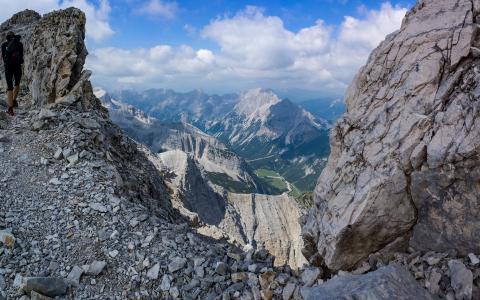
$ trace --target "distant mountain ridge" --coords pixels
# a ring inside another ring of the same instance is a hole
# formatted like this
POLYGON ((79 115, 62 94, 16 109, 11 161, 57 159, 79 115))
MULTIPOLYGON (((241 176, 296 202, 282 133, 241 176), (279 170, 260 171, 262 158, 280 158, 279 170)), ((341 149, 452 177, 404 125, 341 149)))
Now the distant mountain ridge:
POLYGON ((152 117, 147 116, 143 111, 132 106, 113 99, 106 91, 96 88, 95 92, 96 96, 101 99, 104 106, 109 109, 110 118, 126 132, 131 137, 150 148, 151 152, 158 153, 175 150, 179 150, 191 155, 193 160, 209 175, 212 182, 218 184, 231 191, 247 193, 258 192, 267 192, 263 188, 251 169, 245 161, 229 150, 227 146, 215 138, 203 132, 190 124, 178 122, 174 123, 162 122, 152 117), (217 174, 224 174, 221 183, 217 174))
POLYGON ((263 245, 276 256, 275 264, 282 265, 287 263, 294 267, 298 267, 306 263, 300 251, 303 245, 300 235, 300 225, 298 221, 301 211, 295 200, 285 193, 271 196, 273 191, 265 187, 247 163, 216 138, 187 123, 162 122, 147 115, 139 109, 112 98, 106 91, 96 88, 95 94, 109 111, 110 118, 132 138, 148 147, 153 152, 148 158, 164 175, 173 197, 173 206, 192 223, 199 227, 199 232, 208 236, 217 237, 226 236, 242 245, 258 246, 263 245))
POLYGON ((286 99, 280 99, 272 90, 256 89, 240 94, 240 100, 229 114, 206 129, 207 132, 217 137, 230 145, 233 150, 248 161, 254 169, 267 169, 275 171, 302 191, 311 191, 325 162, 320 159, 329 154, 328 141, 329 123, 325 120, 317 118, 297 105, 286 99))
POLYGON ((285 99, 281 99, 274 91, 267 89, 254 89, 239 94, 215 95, 209 95, 199 90, 183 93, 178 93, 171 90, 159 89, 151 89, 143 92, 131 91, 123 91, 113 93, 114 98, 120 101, 134 106, 162 122, 177 122, 190 123, 204 132, 217 138, 237 154, 246 160, 252 169, 261 175, 264 171, 273 173, 263 178, 264 183, 270 186, 279 193, 286 191, 293 191, 296 196, 304 192, 312 191, 319 175, 325 164, 325 159, 329 153, 328 132, 332 123, 325 119, 316 117, 297 104, 285 99))
POLYGON ((232 110, 236 103, 238 97, 236 94, 218 95, 209 95, 200 90, 196 90, 185 93, 181 93, 166 89, 150 89, 142 92, 127 90, 112 93, 113 97, 124 103, 132 105, 163 122, 177 122, 182 121, 190 123, 203 130, 207 124, 211 121, 222 117, 232 110))

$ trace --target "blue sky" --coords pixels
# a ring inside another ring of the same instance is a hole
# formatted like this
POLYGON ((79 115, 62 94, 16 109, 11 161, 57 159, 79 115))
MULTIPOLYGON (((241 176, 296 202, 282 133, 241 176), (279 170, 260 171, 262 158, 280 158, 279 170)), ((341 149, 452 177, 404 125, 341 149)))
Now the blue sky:
POLYGON ((276 1, 237 1, 215 0, 205 1, 178 0, 0 0, 2 21, 20 9, 31 8, 43 13, 60 8, 75 6, 84 10, 87 16, 87 44, 90 53, 86 66, 94 71, 93 82, 108 89, 137 88, 171 88, 182 91, 201 89, 214 93, 225 93, 259 87, 279 89, 303 89, 326 95, 342 95, 358 68, 364 64, 370 52, 389 33, 398 29, 407 9, 414 5, 413 1, 332 0, 276 1))
MULTIPOLYGON (((169 2, 164 3, 176 3, 175 18, 167 18, 163 15, 146 15, 138 12, 138 6, 146 1, 110 0, 111 12, 110 22, 116 33, 109 39, 104 41, 99 45, 128 48, 132 47, 152 47, 161 42, 173 45, 189 44, 201 47, 215 47, 216 45, 185 29, 186 25, 198 31, 216 17, 233 16, 239 11, 248 6, 256 6, 264 8, 265 14, 281 17, 287 29, 294 31, 310 26, 318 19, 323 19, 327 24, 339 25, 345 16, 361 17, 363 9, 379 9, 384 1, 366 0, 315 0, 293 1, 231 1, 223 0, 201 1, 196 0, 169 2)), ((410 7, 413 1, 396 1, 392 3, 405 7, 410 7)))

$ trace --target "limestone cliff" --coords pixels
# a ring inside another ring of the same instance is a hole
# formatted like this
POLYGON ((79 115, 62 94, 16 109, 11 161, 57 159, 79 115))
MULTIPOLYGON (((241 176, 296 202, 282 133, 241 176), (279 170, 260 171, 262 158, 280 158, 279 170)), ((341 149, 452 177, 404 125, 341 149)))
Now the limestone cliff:
POLYGON ((315 191, 314 206, 303 229, 306 245, 304 252, 312 263, 323 264, 334 270, 351 268, 374 252, 382 250, 387 253, 396 247, 410 245, 418 250, 455 251, 462 255, 480 251, 480 136, 480 47, 478 17, 480 1, 420 0, 406 16, 400 30, 388 36, 373 52, 368 61, 355 78, 346 95, 347 111, 332 130, 331 139, 332 150, 328 163, 319 180, 315 191))
POLYGON ((275 265, 279 266, 287 264, 296 269, 305 265, 306 261, 301 252, 302 245, 300 219, 301 213, 300 209, 293 198, 285 194, 276 196, 256 194, 241 194, 228 192, 223 188, 214 184, 208 180, 205 171, 192 155, 179 150, 174 150, 161 153, 149 159, 160 169, 169 174, 167 181, 178 201, 174 202, 175 207, 194 222, 203 224, 199 230, 202 234, 214 237, 226 238, 243 246, 249 245, 254 248, 264 248, 275 256, 275 265))

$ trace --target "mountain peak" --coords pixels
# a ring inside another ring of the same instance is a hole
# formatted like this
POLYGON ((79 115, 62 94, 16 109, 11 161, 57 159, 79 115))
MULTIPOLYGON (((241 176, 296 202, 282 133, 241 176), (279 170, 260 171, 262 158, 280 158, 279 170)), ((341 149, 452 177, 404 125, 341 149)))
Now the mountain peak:
POLYGON ((246 116, 249 121, 260 120, 263 122, 265 121, 269 113, 270 108, 282 100, 271 90, 257 88, 258 89, 253 89, 240 94, 239 101, 235 107, 235 111, 239 114, 246 116))

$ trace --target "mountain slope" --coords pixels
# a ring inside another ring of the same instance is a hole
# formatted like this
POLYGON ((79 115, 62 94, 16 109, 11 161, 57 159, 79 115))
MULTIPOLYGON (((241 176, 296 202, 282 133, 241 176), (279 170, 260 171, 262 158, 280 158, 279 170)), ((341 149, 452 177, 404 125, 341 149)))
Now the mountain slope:
POLYGON ((95 93, 102 101, 103 105, 109 109, 110 117, 134 139, 148 146, 156 155, 150 156, 150 160, 165 174, 169 174, 167 182, 174 195, 174 207, 193 222, 207 225, 199 229, 203 234, 211 236, 226 236, 244 246, 248 244, 256 248, 262 245, 276 257, 275 264, 282 265, 287 263, 296 269, 306 263, 301 253, 302 243, 300 236, 300 211, 294 199, 286 195, 274 196, 255 194, 258 189, 256 176, 246 172, 249 168, 244 161, 228 150, 224 144, 188 124, 173 123, 162 123, 153 118, 147 117, 145 113, 134 107, 112 99, 109 94, 100 89, 96 89, 95 93))
POLYGON ((158 153, 170 150, 180 150, 192 155, 196 163, 200 164, 207 173, 211 181, 228 189, 234 192, 241 192, 245 193, 256 192, 263 192, 262 186, 249 166, 245 162, 245 161, 232 152, 222 143, 213 137, 202 132, 193 126, 186 123, 169 123, 161 122, 154 118, 149 117, 142 111, 134 107, 112 99, 110 95, 101 89, 96 89, 95 93, 102 101, 103 105, 109 109, 111 119, 124 130, 130 136, 139 142, 144 144, 150 148, 154 153, 158 153))
POLYGON ((236 153, 243 157, 256 169, 272 169, 304 191, 312 189, 319 174, 325 162, 324 157, 329 153, 328 140, 328 123, 324 121, 318 121, 310 114, 288 100, 282 100, 271 91, 258 89, 246 92, 240 96, 240 100, 231 112, 221 120, 213 123, 207 128, 207 132, 228 143, 236 153))
POLYGON ((202 224, 198 231, 205 235, 215 237, 226 237, 230 240, 243 246, 258 248, 264 248, 275 256, 274 265, 279 266, 286 264, 295 269, 305 265, 306 261, 301 252, 302 246, 300 221, 301 211, 294 199, 285 194, 279 196, 256 194, 241 194, 229 192, 219 186, 212 184, 204 170, 195 163, 193 157, 180 150, 174 150, 161 153, 155 157, 151 158, 159 170, 172 175, 167 182, 175 194, 179 203, 175 204, 179 211, 193 222, 202 224))
POLYGON ((113 93, 113 97, 124 103, 133 105, 153 117, 163 122, 180 122, 189 123, 203 130, 211 122, 222 117, 232 110, 237 101, 237 97, 235 94, 219 96, 217 95, 209 95, 199 90, 193 91, 186 93, 180 93, 164 89, 151 89, 141 92, 126 90, 113 93))

